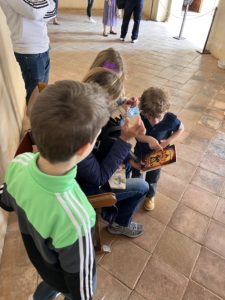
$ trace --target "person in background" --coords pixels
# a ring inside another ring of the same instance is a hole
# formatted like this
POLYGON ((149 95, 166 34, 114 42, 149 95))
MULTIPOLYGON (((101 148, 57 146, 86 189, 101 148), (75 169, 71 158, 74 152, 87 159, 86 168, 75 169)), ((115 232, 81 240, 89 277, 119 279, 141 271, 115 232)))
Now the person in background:
POLYGON ((53 19, 53 25, 60 25, 60 23, 59 23, 57 18, 58 12, 58 0, 54 0, 54 1, 56 4, 56 15, 53 19))
POLYGON ((92 17, 92 9, 94 2, 94 0, 88 0, 87 10, 88 22, 92 23, 96 23, 96 22, 92 17))
POLYGON ((129 23, 132 15, 133 13, 134 22, 131 39, 131 42, 134 43, 138 41, 139 29, 140 22, 141 20, 143 5, 144 0, 133 0, 131 1, 129 0, 125 2, 124 12, 122 24, 121 29, 120 41, 125 41, 126 36, 128 31, 129 23))
POLYGON ((43 82, 48 83, 50 67, 49 46, 49 39, 47 29, 47 22, 56 16, 56 3, 52 0, 44 0, 40 1, 36 0, 31 1, 15 0, 0 0, 0 5, 5 15, 11 34, 11 38, 14 52, 16 59, 20 66, 26 89, 26 102, 28 103, 29 99, 34 88, 37 86, 38 82, 43 82))
POLYGON ((113 26, 116 26, 117 22, 117 11, 116 0, 105 0, 104 5, 103 22, 103 36, 106 37, 108 36, 106 29, 107 26, 111 27, 110 28, 109 34, 117 35, 115 34, 118 34, 114 31, 113 30, 113 26))

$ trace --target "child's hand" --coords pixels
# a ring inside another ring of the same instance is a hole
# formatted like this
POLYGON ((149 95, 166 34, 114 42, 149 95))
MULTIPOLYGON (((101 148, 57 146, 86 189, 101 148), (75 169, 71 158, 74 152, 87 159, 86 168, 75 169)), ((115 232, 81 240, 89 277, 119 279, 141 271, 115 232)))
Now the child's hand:
POLYGON ((158 151, 162 151, 163 149, 162 145, 160 145, 158 141, 154 138, 150 136, 146 136, 146 141, 148 144, 150 149, 158 151))
POLYGON ((165 140, 160 140, 160 146, 164 149, 165 148, 170 144, 168 140, 167 139, 165 140))
POLYGON ((140 135, 144 135, 146 131, 145 127, 139 115, 138 115, 130 119, 126 118, 125 121, 124 125, 121 128, 121 133, 120 138, 125 141, 128 142, 133 138, 134 138, 140 135))
POLYGON ((132 107, 138 106, 139 102, 139 99, 137 97, 133 97, 129 99, 126 99, 122 106, 126 112, 132 107))
POLYGON ((134 168, 138 170, 142 170, 142 166, 144 166, 140 163, 142 162, 136 162, 132 159, 130 159, 129 161, 129 165, 130 164, 132 168, 134 168))

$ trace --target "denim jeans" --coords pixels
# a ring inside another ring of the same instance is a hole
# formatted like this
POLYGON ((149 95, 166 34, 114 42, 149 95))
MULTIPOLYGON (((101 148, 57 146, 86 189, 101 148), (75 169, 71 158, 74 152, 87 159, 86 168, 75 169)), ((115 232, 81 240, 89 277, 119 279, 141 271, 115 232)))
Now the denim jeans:
POLYGON ((92 14, 92 5, 93 7, 94 0, 88 0, 87 12, 87 16, 90 18, 92 14))
POLYGON ((132 37, 131 35, 132 40, 136 40, 138 37, 139 31, 139 27, 141 19, 143 6, 143 0, 133 0, 131 1, 129 0, 125 2, 125 4, 123 20, 121 28, 121 38, 125 38, 127 33, 129 24, 132 15, 133 13, 134 23, 132 33, 132 37))
MULTIPOLYGON (((46 283, 47 282, 42 281, 38 286, 33 296, 33 299, 36 300, 51 300, 55 299, 55 298, 59 292, 55 291, 51 286, 46 283)), ((97 280, 96 273, 95 276, 93 278, 93 293, 95 293, 97 284, 97 280)), ((72 300, 72 296, 68 294, 64 294, 65 297, 64 300, 72 300)))
MULTIPOLYGON (((156 170, 146 172, 145 180, 148 184, 149 185, 149 189, 147 195, 147 197, 154 197, 156 193, 157 183, 159 181, 160 177, 161 168, 156 170)), ((132 169, 132 178, 144 178, 143 173, 141 174, 139 170, 135 169, 132 169)))
POLYGON ((144 199, 149 189, 147 182, 145 182, 145 180, 138 178, 128 178, 126 181, 126 189, 124 190, 112 190, 116 195, 117 201, 116 205, 118 209, 118 214, 115 220, 116 223, 122 226, 128 226, 130 223, 133 215, 137 209, 138 207, 144 199))
POLYGON ((14 53, 17 61, 19 63, 22 73, 23 78, 25 83, 26 93, 26 102, 28 103, 29 100, 32 93, 32 92, 37 85, 38 82, 41 82, 48 83, 50 67, 50 64, 49 51, 46 51, 46 52, 38 54, 26 54, 14 53))

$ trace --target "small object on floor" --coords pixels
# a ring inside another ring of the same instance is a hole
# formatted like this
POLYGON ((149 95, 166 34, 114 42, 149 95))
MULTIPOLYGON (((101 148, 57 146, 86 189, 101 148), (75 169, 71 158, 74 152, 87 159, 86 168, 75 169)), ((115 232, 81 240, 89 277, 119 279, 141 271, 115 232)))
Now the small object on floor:
POLYGON ((144 209, 148 211, 150 211, 154 210, 155 206, 155 198, 153 197, 146 197, 144 203, 144 209))
POLYGON ((120 37, 120 41, 123 41, 124 43, 125 39, 125 38, 120 37))
POLYGON ((124 235, 131 238, 135 238, 143 234, 144 230, 143 229, 143 225, 139 223, 136 223, 132 222, 126 227, 118 225, 120 224, 114 223, 112 224, 107 227, 109 232, 109 233, 117 235, 124 235))
POLYGON ((138 42, 138 39, 133 39, 132 38, 131 43, 135 43, 138 42))
POLYGON ((113 35, 117 35, 117 32, 112 31, 108 32, 113 35))
POLYGON ((96 22, 93 18, 89 17, 91 18, 88 18, 88 22, 91 23, 95 24, 96 22))
POLYGON ((108 37, 108 34, 103 32, 103 36, 106 37, 108 37))

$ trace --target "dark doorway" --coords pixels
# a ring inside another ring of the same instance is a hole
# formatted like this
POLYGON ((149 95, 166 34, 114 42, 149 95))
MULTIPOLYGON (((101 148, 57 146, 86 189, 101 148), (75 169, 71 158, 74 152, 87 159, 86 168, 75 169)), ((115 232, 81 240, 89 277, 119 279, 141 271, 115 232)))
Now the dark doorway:
POLYGON ((190 6, 189 7, 189 11, 198 12, 196 13, 200 12, 201 8, 201 7, 203 0, 194 0, 190 6))

